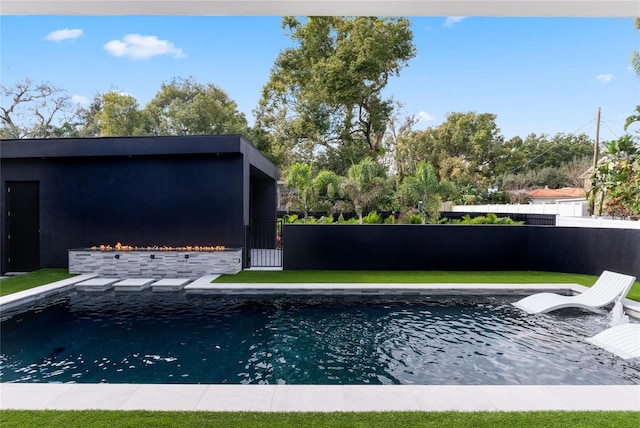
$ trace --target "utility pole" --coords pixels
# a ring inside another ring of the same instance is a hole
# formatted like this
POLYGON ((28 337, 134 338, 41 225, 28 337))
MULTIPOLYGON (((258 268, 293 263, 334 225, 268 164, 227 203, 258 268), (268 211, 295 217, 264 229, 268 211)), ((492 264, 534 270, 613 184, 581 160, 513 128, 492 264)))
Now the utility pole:
MULTIPOLYGON (((597 167, 599 152, 599 137, 600 121, 601 109, 599 106, 597 112, 596 127, 596 131, 594 144, 593 165, 593 172, 592 177, 595 177, 595 174, 597 167)), ((594 215, 595 205, 595 195, 591 199, 589 209, 591 214, 594 215)), ((594 183, 592 179, 591 186, 592 188, 595 183, 594 183)))

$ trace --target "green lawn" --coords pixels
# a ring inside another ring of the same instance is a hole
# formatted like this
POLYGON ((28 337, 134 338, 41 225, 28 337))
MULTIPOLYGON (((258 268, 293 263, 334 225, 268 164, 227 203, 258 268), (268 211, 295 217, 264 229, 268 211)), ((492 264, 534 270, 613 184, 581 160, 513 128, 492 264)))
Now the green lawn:
POLYGON ((51 283, 74 276, 74 274, 69 274, 68 269, 43 269, 31 273, 14 276, 0 280, 0 296, 6 295, 34 287, 51 283))
MULTIPOLYGON (((243 271, 235 275, 222 275, 213 282, 224 283, 360 283, 364 282, 375 283, 505 283, 509 284, 536 283, 574 283, 591 287, 598 277, 591 275, 549 272, 525 271, 380 271, 243 271)), ((640 282, 636 281, 627 297, 633 300, 640 301, 640 282)))
POLYGON ((173 412, 121 411, 3 411, 0 417, 0 427, 116 427, 120 428, 157 427, 178 427, 182 428, 195 427, 249 427, 253 428, 270 427, 284 428, 315 427, 361 427, 365 428, 412 427, 507 427, 511 428, 552 427, 590 428, 595 427, 637 427, 640 415, 636 412, 561 412, 557 411, 543 412, 383 412, 295 413, 227 412, 214 413, 208 412, 173 412))

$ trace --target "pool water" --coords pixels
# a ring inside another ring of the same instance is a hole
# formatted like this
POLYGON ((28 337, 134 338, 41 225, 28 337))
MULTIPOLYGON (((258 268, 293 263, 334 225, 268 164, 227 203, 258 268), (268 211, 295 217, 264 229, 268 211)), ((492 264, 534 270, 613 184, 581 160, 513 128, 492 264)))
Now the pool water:
POLYGON ((510 305, 520 297, 365 297, 228 297, 146 292, 128 294, 108 292, 104 293, 72 293, 46 305, 2 316, 0 342, 0 382, 284 384, 640 384, 640 361, 621 359, 583 340, 607 328, 607 317, 572 310, 534 316, 526 314, 510 305))

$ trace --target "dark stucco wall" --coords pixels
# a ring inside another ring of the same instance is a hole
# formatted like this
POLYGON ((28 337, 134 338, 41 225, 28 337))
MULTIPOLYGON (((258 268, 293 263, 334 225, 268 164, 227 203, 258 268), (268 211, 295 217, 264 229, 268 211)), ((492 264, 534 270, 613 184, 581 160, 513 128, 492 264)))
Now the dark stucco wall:
POLYGON ((530 230, 527 249, 528 265, 532 266, 531 270, 536 270, 583 273, 597 275, 606 270, 629 274, 640 278, 640 230, 634 229, 578 228, 566 227, 559 227, 549 228, 537 227, 530 230))
POLYGON ((77 159, 54 158, 35 161, 19 160, 3 164, 3 176, 9 181, 27 179, 40 181, 40 222, 41 268, 67 266, 67 249, 120 242, 132 245, 224 245, 230 247, 243 247, 242 203, 242 157, 238 154, 217 157, 199 155, 195 158, 188 156, 130 158, 112 157, 77 159))
POLYGON ((640 277, 640 230, 551 227, 539 226, 455 225, 295 225, 284 225, 284 269, 401 270, 532 270, 580 273, 599 275, 605 269, 640 277))
POLYGON ((283 234, 284 244, 284 269, 423 270, 513 270, 526 269, 526 260, 522 255, 510 250, 526 242, 526 228, 516 226, 512 227, 498 226, 482 227, 461 225, 285 225, 283 234))

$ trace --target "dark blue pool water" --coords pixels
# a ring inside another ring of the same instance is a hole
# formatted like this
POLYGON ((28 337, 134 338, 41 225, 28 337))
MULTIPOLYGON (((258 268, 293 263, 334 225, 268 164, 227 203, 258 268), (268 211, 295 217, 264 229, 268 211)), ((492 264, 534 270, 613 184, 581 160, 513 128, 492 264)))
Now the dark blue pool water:
POLYGON ((416 384, 640 384, 640 362, 632 360, 625 361, 582 340, 606 329, 606 317, 577 312, 537 316, 526 315, 509 304, 517 298, 478 298, 438 297, 436 301, 421 297, 389 298, 343 298, 292 297, 237 298, 144 292, 127 294, 110 293, 73 293, 49 305, 14 314, 3 314, 0 341, 0 382, 161 383, 416 384))

